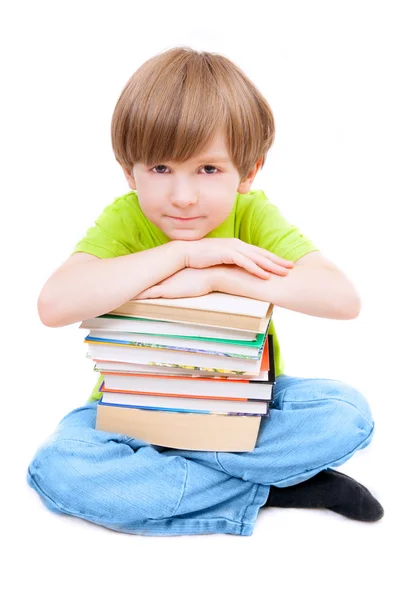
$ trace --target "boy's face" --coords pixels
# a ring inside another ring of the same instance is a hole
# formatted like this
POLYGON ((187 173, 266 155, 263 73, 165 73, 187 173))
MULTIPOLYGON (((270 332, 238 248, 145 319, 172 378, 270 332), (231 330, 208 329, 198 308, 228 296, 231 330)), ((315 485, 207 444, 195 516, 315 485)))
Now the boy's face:
POLYGON ((246 193, 250 190, 252 182, 261 165, 262 158, 241 183, 238 171, 229 158, 223 135, 218 133, 208 148, 195 157, 183 163, 170 162, 156 165, 146 165, 142 163, 136 163, 131 174, 123 167, 124 174, 132 190, 137 190, 140 207, 147 218, 167 235, 170 240, 195 240, 200 239, 220 225, 229 215, 233 207, 237 192, 246 193))

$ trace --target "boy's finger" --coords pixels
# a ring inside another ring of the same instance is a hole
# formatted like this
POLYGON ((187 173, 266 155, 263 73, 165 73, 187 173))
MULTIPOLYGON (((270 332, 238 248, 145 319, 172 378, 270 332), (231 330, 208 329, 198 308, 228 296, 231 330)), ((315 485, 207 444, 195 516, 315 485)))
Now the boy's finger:
POLYGON ((263 269, 272 273, 280 275, 285 275, 289 272, 289 268, 284 266, 279 265, 272 260, 264 256, 260 256, 260 254, 255 254, 248 257, 263 269))
POLYGON ((263 269, 262 267, 257 265, 253 260, 248 258, 241 254, 239 254, 234 256, 234 262, 236 265, 241 267, 252 274, 257 276, 263 279, 268 279, 270 276, 267 270, 263 269))
POLYGON ((288 268, 281 266, 277 264, 272 261, 267 261, 261 266, 266 269, 272 273, 284 276, 288 274, 289 270, 288 268))
POLYGON ((289 269, 284 268, 280 267, 277 265, 272 265, 269 270, 270 270, 271 273, 281 276, 285 276, 289 273, 289 269))
POLYGON ((261 251, 261 254, 277 264, 285 267, 290 268, 294 266, 294 262, 292 261, 287 260, 265 249, 255 246, 255 248, 259 251, 261 251))
POLYGON ((162 293, 162 286, 158 285, 147 289, 137 296, 135 299, 147 299, 160 297, 162 293))

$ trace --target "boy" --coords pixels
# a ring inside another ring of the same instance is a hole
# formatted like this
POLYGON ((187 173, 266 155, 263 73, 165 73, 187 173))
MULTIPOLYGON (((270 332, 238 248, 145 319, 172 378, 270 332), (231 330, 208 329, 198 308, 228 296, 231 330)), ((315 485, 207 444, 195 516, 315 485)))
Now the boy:
MULTIPOLYGON (((252 183, 274 139, 274 117, 265 99, 240 69, 223 56, 176 47, 148 60, 133 74, 117 102, 112 121, 112 146, 132 191, 109 204, 70 257, 46 282, 38 300, 40 318, 46 326, 61 326, 104 314, 132 298, 199 296, 214 291, 245 295, 310 315, 339 319, 357 318, 360 308, 359 296, 342 272, 319 252, 312 242, 286 221, 261 191, 251 191, 252 183)), ((270 419, 262 421, 256 448, 252 453, 197 452, 162 448, 122 435, 94 430, 99 386, 86 405, 69 413, 36 454, 28 470, 28 481, 51 511, 77 516, 118 531, 150 535, 221 533, 251 535, 260 506, 326 508, 352 519, 374 522, 383 516, 383 508, 367 489, 348 476, 333 470, 371 442, 374 425, 367 401, 356 389, 335 380, 295 378, 286 375, 273 322, 277 378, 270 419)))

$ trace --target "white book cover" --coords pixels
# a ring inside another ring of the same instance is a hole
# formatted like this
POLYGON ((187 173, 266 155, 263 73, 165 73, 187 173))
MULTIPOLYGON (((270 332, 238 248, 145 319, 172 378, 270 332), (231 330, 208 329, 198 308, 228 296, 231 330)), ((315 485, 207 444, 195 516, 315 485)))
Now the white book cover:
POLYGON ((160 298, 154 299, 132 300, 130 302, 149 304, 160 306, 167 306, 192 309, 225 313, 263 318, 266 316, 270 303, 265 301, 256 300, 251 298, 216 292, 212 292, 205 295, 195 297, 171 299, 160 298))
POLYGON ((267 414, 268 410, 268 403, 260 402, 247 402, 223 400, 205 400, 201 398, 192 398, 188 397, 182 398, 157 396, 138 394, 125 394, 110 392, 104 392, 102 402, 111 404, 128 406, 133 407, 141 407, 169 409, 177 409, 191 411, 200 411, 225 414, 230 413, 267 414))
POLYGON ((218 327, 212 327, 204 325, 187 325, 179 323, 156 320, 142 319, 128 317, 117 318, 97 317, 83 321, 78 328, 83 329, 101 329, 105 331, 109 330, 136 333, 163 335, 174 335, 192 337, 217 338, 222 340, 227 339, 245 341, 255 341, 257 333, 218 327))
POLYGON ((249 399, 254 400, 270 400, 272 396, 272 385, 259 378, 258 382, 251 383, 242 381, 225 381, 220 379, 187 377, 164 377, 126 376, 115 373, 104 373, 104 390, 108 391, 121 392, 149 393, 154 395, 158 394, 181 395, 191 397, 207 396, 209 399, 216 398, 220 399, 225 397, 249 399))

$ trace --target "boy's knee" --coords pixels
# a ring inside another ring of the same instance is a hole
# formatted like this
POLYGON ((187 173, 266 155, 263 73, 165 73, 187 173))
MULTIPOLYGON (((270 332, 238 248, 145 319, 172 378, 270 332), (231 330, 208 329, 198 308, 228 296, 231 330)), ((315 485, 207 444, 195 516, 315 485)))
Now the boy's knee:
POLYGON ((49 440, 38 449, 28 468, 27 480, 30 486, 36 490, 47 507, 56 512, 68 512, 67 507, 76 505, 76 497, 70 498, 73 494, 72 491, 75 487, 75 494, 79 493, 76 484, 76 472, 73 464, 75 460, 69 461, 73 452, 70 446, 68 450, 65 454, 61 445, 56 441, 49 440))
POLYGON ((152 465, 153 458, 146 454, 156 452, 150 445, 144 452, 136 452, 127 444, 117 440, 107 439, 102 443, 69 437, 56 438, 52 437, 38 450, 29 466, 27 479, 30 486, 37 491, 45 505, 51 510, 76 516, 118 528, 132 522, 147 519, 166 518, 172 516, 181 496, 181 483, 185 478, 186 469, 183 458, 177 457, 165 460, 163 466, 160 460, 152 465))
POLYGON ((367 400, 363 394, 355 388, 346 383, 339 381, 332 381, 329 390, 329 395, 344 408, 348 406, 351 414, 359 414, 365 421, 367 429, 371 429, 374 424, 370 406, 367 400))
POLYGON ((283 404, 282 408, 294 410, 308 409, 318 424, 323 427, 323 431, 332 445, 338 446, 340 450, 347 448, 364 448, 371 440, 374 424, 369 404, 361 392, 344 382, 330 379, 303 379, 295 386, 289 386, 282 396, 283 404))
POLYGON ((334 412, 337 416, 339 426, 335 433, 339 438, 352 438, 355 448, 360 449, 368 445, 371 441, 374 429, 374 422, 368 402, 361 392, 344 382, 331 380, 327 388, 327 397, 332 404, 334 412))
POLYGON ((314 410, 328 411, 332 413, 342 414, 346 416, 345 421, 351 423, 354 419, 359 424, 364 421, 363 427, 369 431, 374 425, 370 407, 367 400, 362 393, 348 384, 341 381, 330 379, 304 379, 297 382, 297 386, 289 386, 283 392, 281 400, 281 408, 294 410, 306 408, 314 410))

